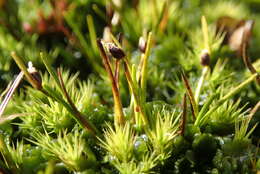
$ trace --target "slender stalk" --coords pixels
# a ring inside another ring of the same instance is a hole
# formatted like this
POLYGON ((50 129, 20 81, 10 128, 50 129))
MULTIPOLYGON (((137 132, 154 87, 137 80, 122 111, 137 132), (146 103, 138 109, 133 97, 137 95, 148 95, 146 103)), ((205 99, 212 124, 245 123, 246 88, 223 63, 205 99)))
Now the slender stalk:
POLYGON ((254 115, 258 110, 260 107, 260 101, 259 101, 250 112, 249 115, 250 121, 254 115))
POLYGON ((119 79, 120 65, 120 61, 118 58, 116 61, 115 71, 115 75, 114 76, 117 86, 118 90, 119 88, 119 79))
MULTIPOLYGON (((201 91, 205 78, 209 71, 209 69, 208 65, 203 67, 202 74, 198 83, 195 93, 195 101, 198 107, 199 98, 201 91)), ((205 50, 207 50, 207 54, 210 54, 209 40, 208 37, 208 27, 207 22, 205 16, 202 16, 201 21, 203 36, 205 50)))
POLYGON ((237 93, 242 89, 248 84, 252 82, 257 76, 258 74, 256 74, 256 73, 252 75, 246 80, 240 84, 232 90, 219 101, 221 103, 223 103, 237 93))
POLYGON ((4 111, 12 96, 14 92, 20 83, 22 79, 24 74, 23 71, 21 71, 12 84, 7 93, 3 101, 0 106, 0 119, 4 111))
POLYGON ((28 71, 27 68, 22 60, 19 56, 17 56, 15 52, 11 52, 11 56, 12 56, 16 63, 23 72, 25 76, 28 80, 31 85, 35 88, 37 89, 41 89, 41 84, 37 83, 37 82, 28 71))
POLYGON ((207 22, 205 16, 202 16, 201 20, 202 30, 203 34, 204 44, 205 49, 209 51, 210 54, 209 40, 208 37, 208 27, 207 22))
POLYGON ((51 66, 49 62, 42 52, 40 52, 40 57, 46 68, 50 75, 54 80, 57 86, 61 89, 61 84, 60 86, 59 78, 58 78, 56 73, 51 66))
POLYGON ((77 109, 74 104, 71 100, 65 88, 65 86, 60 72, 58 70, 59 74, 56 73, 51 66, 46 58, 43 54, 44 53, 40 53, 40 56, 47 70, 56 83, 56 84, 59 88, 64 94, 69 104, 62 98, 59 96, 55 95, 55 92, 50 92, 51 89, 45 89, 48 87, 44 86, 44 88, 40 90, 47 96, 59 102, 60 103, 72 114, 73 118, 74 119, 83 127, 90 131, 94 134, 95 133, 97 133, 97 130, 94 125, 93 125, 86 120, 77 109))
POLYGON ((142 70, 144 58, 145 54, 143 52, 141 55, 140 61, 137 68, 136 77, 138 79, 136 79, 139 84, 142 74, 142 70))
POLYGON ((97 130, 94 126, 95 125, 90 124, 82 115, 78 110, 72 101, 65 87, 63 79, 59 68, 57 71, 57 72, 62 90, 67 100, 74 112, 77 119, 82 125, 82 126, 94 134, 95 134, 96 129, 97 130))
MULTIPOLYGON (((130 87, 131 99, 130 108, 134 116, 134 121, 135 121, 134 123, 140 127, 142 126, 142 118, 140 118, 140 114, 138 111, 137 113, 135 109, 137 105, 137 104, 136 100, 131 88, 130 87)), ((139 76, 136 76, 137 74, 135 65, 132 65, 131 70, 131 75, 133 82, 135 82, 137 85, 138 83, 137 77, 139 76)))
POLYGON ((187 115, 187 103, 186 98, 186 94, 185 92, 183 99, 182 106, 183 110, 181 123, 180 128, 181 126, 181 130, 180 134, 183 136, 185 132, 186 119, 187 115))
POLYGON ((130 72, 128 65, 126 60, 124 58, 124 61, 125 75, 127 79, 130 89, 132 92, 134 96, 136 103, 136 112, 140 112, 142 117, 142 119, 144 123, 144 125, 147 125, 148 123, 147 116, 146 118, 145 110, 143 106, 143 104, 141 104, 140 98, 137 93, 137 88, 133 82, 130 72))
POLYGON ((146 99, 146 95, 147 81, 147 68, 148 58, 150 54, 151 47, 151 43, 152 33, 151 31, 148 36, 147 44, 144 56, 142 57, 143 59, 142 63, 141 78, 141 82, 142 96, 142 100, 144 103, 146 99))
MULTIPOLYGON (((71 105, 66 102, 61 96, 56 94, 52 89, 47 87, 48 86, 44 86, 44 88, 40 91, 42 92, 47 96, 56 101, 64 106, 71 115, 70 116, 78 122, 83 128, 88 128, 84 125, 86 125, 82 119, 78 117, 78 113, 73 109, 71 105)), ((97 129, 96 130, 95 126, 91 125, 93 129, 94 129, 96 133, 99 133, 97 129)))
MULTIPOLYGON (((252 74, 253 74, 257 73, 256 69, 255 69, 250 60, 249 56, 247 54, 246 48, 246 44, 244 43, 242 47, 243 47, 242 50, 242 54, 243 60, 245 65, 252 74)), ((256 78, 256 80, 259 86, 260 84, 260 75, 258 74, 256 78)))
POLYGON ((190 99, 189 97, 191 111, 192 115, 192 121, 194 122, 196 120, 196 116, 190 99))
POLYGON ((98 49, 96 41, 97 37, 96 38, 96 33, 94 25, 93 18, 91 15, 87 15, 86 19, 87 21, 89 33, 91 43, 93 50, 94 48, 95 53, 98 53, 98 49))
POLYGON ((209 71, 209 67, 208 66, 204 66, 206 67, 203 67, 202 74, 199 80, 195 93, 195 101, 198 106, 199 100, 199 98, 203 84, 206 77, 209 71))
POLYGON ((182 72, 181 75, 182 75, 182 79, 184 83, 187 90, 188 95, 192 106, 192 110, 193 108, 195 118, 197 117, 198 113, 198 108, 196 103, 195 100, 193 93, 188 80, 185 74, 182 72))
POLYGON ((99 39, 98 38, 97 43, 98 47, 100 51, 101 56, 103 61, 103 63, 107 72, 112 85, 112 90, 114 101, 114 106, 115 118, 114 122, 116 126, 118 124, 123 125, 125 122, 124 116, 123 112, 122 105, 121 101, 118 87, 113 74, 112 71, 109 61, 109 59, 107 56, 105 51, 101 40, 99 39))

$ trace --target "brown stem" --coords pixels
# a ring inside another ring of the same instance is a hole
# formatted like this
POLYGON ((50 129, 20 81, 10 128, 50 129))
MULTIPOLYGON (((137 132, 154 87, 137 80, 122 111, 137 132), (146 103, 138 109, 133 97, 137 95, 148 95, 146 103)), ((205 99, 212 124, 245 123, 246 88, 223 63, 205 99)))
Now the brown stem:
POLYGON ((109 58, 107 56, 105 51, 101 40, 99 39, 98 38, 97 43, 98 47, 100 51, 100 52, 103 62, 104 65, 110 79, 112 86, 112 91, 114 100, 114 104, 115 120, 115 124, 120 123, 118 124, 123 125, 125 121, 123 112, 122 105, 120 97, 119 90, 117 86, 117 83, 112 72, 112 70, 109 62, 109 58))
POLYGON ((190 102, 194 113, 195 119, 198 113, 198 110, 197 105, 195 101, 195 99, 191 88, 188 80, 185 74, 183 72, 181 73, 182 79, 183 81, 187 91, 190 101, 190 102))
POLYGON ((186 94, 185 92, 183 99, 182 106, 183 110, 181 124, 181 130, 180 134, 183 136, 185 132, 186 119, 187 113, 187 103, 186 98, 186 94))
POLYGON ((120 65, 120 60, 118 59, 116 60, 115 73, 114 78, 116 82, 117 86, 118 90, 119 88, 119 79, 120 65))
MULTIPOLYGON (((254 68, 252 64, 248 55, 247 56, 247 52, 246 49, 247 45, 245 42, 243 45, 242 51, 242 55, 245 66, 249 69, 249 71, 253 74, 257 73, 256 69, 254 68)), ((260 75, 258 74, 256 78, 256 80, 259 86, 260 84, 260 75)))
POLYGON ((95 134, 95 131, 88 121, 86 120, 78 110, 72 101, 65 87, 63 79, 61 73, 60 69, 58 67, 57 72, 58 76, 62 90, 68 102, 72 108, 75 114, 75 115, 80 122, 84 127, 85 128, 95 134))
POLYGON ((195 121, 196 119, 195 113, 192 106, 190 99, 189 98, 191 110, 192 116, 192 120, 195 121))
POLYGON ((258 110, 260 107, 260 101, 259 101, 250 112, 249 115, 250 121, 254 115, 258 110))

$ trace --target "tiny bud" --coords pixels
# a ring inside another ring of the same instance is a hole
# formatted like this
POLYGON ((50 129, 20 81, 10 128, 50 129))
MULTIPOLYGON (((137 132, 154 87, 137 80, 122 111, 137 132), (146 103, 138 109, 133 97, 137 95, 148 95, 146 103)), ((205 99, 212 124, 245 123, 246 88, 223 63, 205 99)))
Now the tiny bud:
POLYGON ((140 107, 138 105, 135 109, 135 112, 140 112, 140 107))
POLYGON ((115 45, 116 44, 110 43, 109 42, 108 47, 109 51, 112 56, 117 59, 121 59, 125 57, 125 54, 123 50, 115 45))
POLYGON ((138 46, 140 51, 143 53, 145 53, 146 47, 146 42, 144 38, 142 37, 140 37, 139 40, 138 46))
POLYGON ((33 30, 32 26, 28 23, 23 23, 23 28, 25 32, 29 33, 33 32, 33 30))
POLYGON ((200 62, 202 66, 209 66, 210 62, 210 56, 208 50, 204 49, 205 50, 202 50, 201 55, 200 59, 201 58, 200 62))
POLYGON ((120 18, 120 14, 117 12, 116 11, 113 15, 112 20, 111 18, 111 23, 113 26, 117 26, 119 24, 120 18))
POLYGON ((111 29, 109 27, 105 27, 103 33, 103 41, 106 42, 112 42, 111 33, 111 29))
POLYGON ((28 69, 27 69, 30 74, 32 75, 33 79, 37 82, 39 87, 41 88, 42 84, 42 80, 40 75, 38 71, 37 71, 35 67, 33 67, 33 65, 31 61, 29 61, 28 64, 28 69))

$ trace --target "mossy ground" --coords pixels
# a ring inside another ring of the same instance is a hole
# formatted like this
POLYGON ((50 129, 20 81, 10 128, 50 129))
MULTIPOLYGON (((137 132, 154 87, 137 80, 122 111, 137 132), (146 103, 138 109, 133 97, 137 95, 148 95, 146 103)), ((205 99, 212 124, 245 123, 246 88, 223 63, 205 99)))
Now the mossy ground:
POLYGON ((27 173, 50 174, 55 173, 110 174, 118 173, 125 174, 158 173, 166 174, 201 173, 224 174, 239 173, 243 174, 260 172, 259 148, 260 92, 259 72, 260 68, 259 50, 260 38, 260 3, 255 0, 241 0, 237 1, 221 0, 175 0, 87 0, 0 0, 0 173, 8 174, 27 173))

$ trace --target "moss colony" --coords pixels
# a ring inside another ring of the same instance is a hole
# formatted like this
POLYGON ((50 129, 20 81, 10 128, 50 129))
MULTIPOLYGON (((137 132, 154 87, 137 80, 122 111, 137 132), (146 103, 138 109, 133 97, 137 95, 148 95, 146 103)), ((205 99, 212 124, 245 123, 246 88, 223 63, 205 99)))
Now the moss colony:
POLYGON ((0 0, 0 174, 64 174, 68 173, 87 174, 143 174, 147 173, 170 174, 245 174, 260 173, 259 145, 260 95, 260 48, 260 3, 256 0, 239 0, 233 1, 223 0, 65 0, 0 0))

